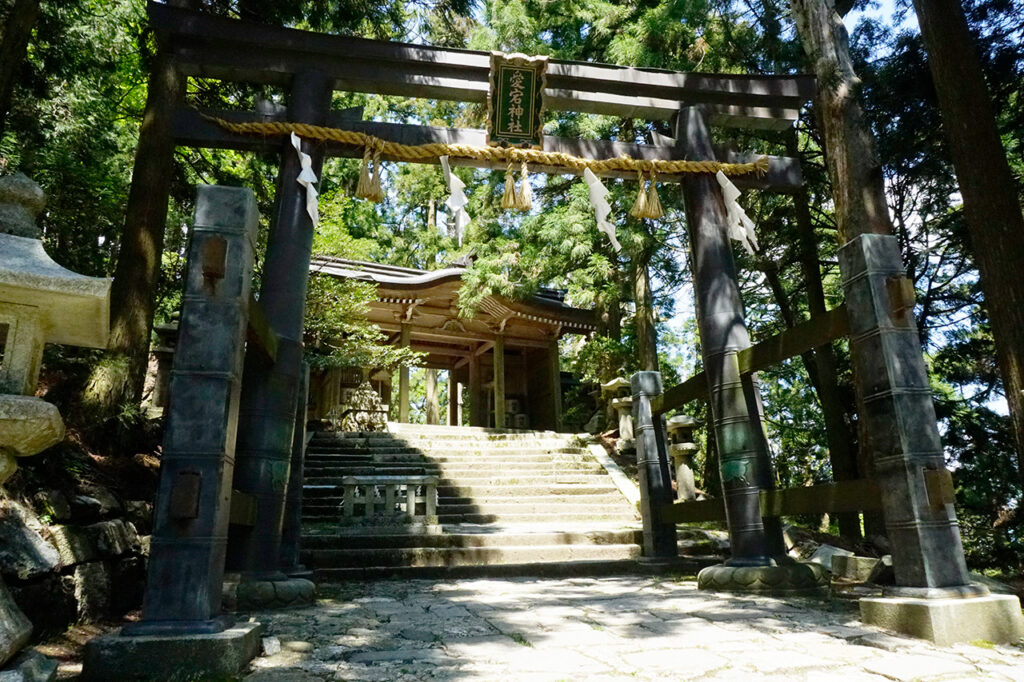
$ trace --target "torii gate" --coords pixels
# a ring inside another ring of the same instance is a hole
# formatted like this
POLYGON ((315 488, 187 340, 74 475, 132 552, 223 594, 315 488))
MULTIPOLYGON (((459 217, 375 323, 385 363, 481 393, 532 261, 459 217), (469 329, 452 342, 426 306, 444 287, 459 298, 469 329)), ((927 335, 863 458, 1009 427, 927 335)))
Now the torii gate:
MULTIPOLYGON (((486 102, 490 85, 489 53, 384 42, 257 25, 149 3, 148 9, 161 49, 181 75, 284 86, 290 91, 287 107, 247 113, 198 112, 179 102, 153 114, 166 120, 176 145, 283 153, 258 305, 251 303, 249 315, 268 320, 263 350, 251 343, 246 355, 234 448, 234 409, 224 411, 226 442, 216 453, 190 451, 187 441, 166 445, 143 618, 122 634, 136 646, 145 634, 178 637, 224 630, 217 613, 225 563, 240 573, 253 607, 272 607, 274 595, 291 580, 280 571, 281 540, 302 364, 302 322, 313 230, 299 178, 300 163, 286 138, 233 133, 212 121, 307 124, 351 131, 406 145, 442 143, 484 146, 484 131, 362 121, 358 111, 332 111, 330 104, 333 90, 472 102, 486 102), (223 504, 199 493, 209 487, 234 491, 236 506, 249 508, 249 525, 233 525, 226 548, 228 517, 223 504), (194 516, 177 513, 183 503, 194 504, 194 516), (189 462, 191 477, 181 478, 182 462, 189 462)), ((841 260, 863 421, 875 454, 882 505, 893 542, 897 582, 917 595, 979 593, 969 585, 922 357, 910 327, 896 318, 908 309, 895 239, 864 235, 842 249, 841 260)), ((764 585, 815 580, 778 563, 777 535, 765 531, 760 496, 770 486, 770 464, 753 370, 763 367, 747 335, 719 186, 710 174, 658 174, 662 182, 681 182, 688 219, 705 374, 717 438, 733 556, 727 567, 704 582, 712 586, 751 587, 749 570, 736 580, 734 567, 757 568, 764 585)), ((542 150, 596 160, 626 156, 643 161, 703 161, 750 162, 758 156, 713 149, 708 126, 769 130, 789 129, 815 91, 814 77, 711 75, 550 60, 543 95, 546 108, 672 122, 676 137, 644 145, 543 137, 542 150)), ((674 523, 660 414, 695 395, 693 381, 662 399, 659 374, 642 371, 633 378, 646 555, 656 558, 675 555, 674 523)), ((734 177, 738 187, 787 192, 803 183, 797 159, 768 157, 768 172, 734 177)), ((302 141, 318 177, 325 156, 363 157, 365 149, 356 143, 302 141)), ((809 346, 806 329, 775 339, 787 351, 769 358, 773 362, 828 341, 835 333, 814 333, 809 346)), ((108 655, 94 655, 94 670, 136 654, 140 650, 107 642, 108 655)), ((177 401, 172 389, 168 418, 181 426, 195 411, 177 401)), ((505 169, 505 160, 452 157, 453 164, 505 169)), ((535 172, 580 174, 583 169, 531 164, 535 172)), ((636 172, 604 169, 601 176, 634 178, 636 172)))

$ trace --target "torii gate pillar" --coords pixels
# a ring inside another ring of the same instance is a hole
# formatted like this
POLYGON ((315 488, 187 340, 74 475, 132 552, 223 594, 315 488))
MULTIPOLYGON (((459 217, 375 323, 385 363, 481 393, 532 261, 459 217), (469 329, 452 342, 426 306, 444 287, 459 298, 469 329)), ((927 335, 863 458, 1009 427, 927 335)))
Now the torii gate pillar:
MULTIPOLYGON (((297 181, 302 166, 286 141, 278 177, 275 213, 269 237, 259 299, 271 327, 279 341, 276 361, 271 364, 251 350, 246 355, 238 430, 238 444, 234 480, 235 489, 255 500, 256 511, 252 526, 233 526, 228 549, 228 567, 242 574, 238 589, 238 608, 272 608, 313 602, 315 589, 310 581, 285 576, 279 565, 283 521, 295 422, 295 408, 302 371, 302 338, 305 301, 314 227, 306 209, 306 191, 297 181)), ((330 105, 331 83, 322 72, 310 70, 294 75, 288 112, 291 120, 320 125, 330 105)), ((323 160, 323 145, 303 142, 303 150, 312 157, 312 170, 320 177, 323 160)))
MULTIPOLYGON (((822 577, 805 565, 793 563, 784 553, 777 519, 766 524, 761 515, 759 491, 774 487, 762 416, 761 401, 756 381, 741 376, 737 354, 750 346, 731 247, 726 230, 726 213, 716 178, 707 174, 685 176, 681 181, 690 238, 697 317, 719 457, 719 466, 733 556, 725 564, 704 569, 697 582, 702 588, 739 590, 794 589, 815 588, 822 577)), ((676 136, 691 161, 715 159, 703 109, 692 107, 680 111, 676 136)))

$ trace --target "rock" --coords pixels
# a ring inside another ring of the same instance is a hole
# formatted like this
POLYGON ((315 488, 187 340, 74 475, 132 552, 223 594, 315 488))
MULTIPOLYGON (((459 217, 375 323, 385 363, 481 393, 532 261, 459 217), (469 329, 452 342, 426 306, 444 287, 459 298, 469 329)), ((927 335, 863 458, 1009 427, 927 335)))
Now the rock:
POLYGON ((28 584, 11 586, 10 590, 13 597, 24 613, 32 614, 32 623, 36 632, 54 634, 64 632, 70 624, 74 623, 77 617, 77 603, 75 599, 75 591, 74 576, 52 574, 42 579, 28 584))
POLYGON ((76 519, 82 522, 96 521, 121 511, 122 507, 116 498, 107 490, 93 485, 71 499, 72 510, 76 519))
POLYGON ((39 524, 34 516, 21 505, 10 500, 0 502, 0 572, 5 576, 14 577, 20 580, 27 580, 56 571, 61 566, 61 559, 57 549, 43 538, 32 526, 39 524))
POLYGON ((74 584, 75 596, 78 607, 78 618, 81 623, 88 623, 95 622, 106 618, 110 615, 111 575, 108 566, 100 561, 78 565, 75 569, 74 576, 74 584))
POLYGON ((603 420, 603 414, 598 410, 584 426, 584 429, 587 433, 596 434, 601 431, 601 424, 603 420))
POLYGON ((12 661, 10 665, 0 672, 0 682, 50 682, 56 678, 58 662, 35 651, 24 652, 12 661))
POLYGON ((835 556, 854 556, 854 553, 831 545, 821 544, 807 561, 811 563, 816 563, 831 571, 832 569, 832 558, 835 556))
POLYGON ((0 667, 18 653, 28 640, 32 631, 32 624, 17 606, 4 584, 0 580, 0 667))
POLYGON ((856 556, 838 555, 832 556, 832 572, 834 577, 856 582, 864 582, 868 580, 873 569, 879 561, 877 558, 856 556))
POLYGON ((988 588, 989 592, 995 594, 1003 594, 1016 595, 1017 593, 1011 586, 1001 581, 976 572, 969 572, 971 582, 981 584, 988 588))
POLYGON ((41 233, 31 213, 24 207, 12 204, 0 204, 0 233, 33 239, 39 239, 41 233))
POLYGON ((85 495, 76 495, 71 498, 71 504, 74 517, 83 520, 94 520, 99 518, 101 514, 102 504, 99 500, 93 497, 85 495))
POLYGON ((883 555, 875 566, 868 577, 868 582, 878 585, 895 585, 895 577, 893 568, 891 555, 883 555))
POLYGON ((48 530, 51 539, 59 552, 61 563, 65 568, 96 560, 99 555, 92 539, 83 528, 75 526, 51 526, 48 530))
POLYGON ((104 521, 88 526, 83 529, 98 553, 104 556, 113 558, 130 553, 138 553, 140 548, 139 538, 133 525, 121 519, 114 519, 109 521, 104 521))
POLYGON ((23 173, 17 172, 0 178, 0 204, 9 204, 21 206, 32 216, 33 220, 40 214, 45 207, 45 195, 41 187, 23 173))
POLYGON ((106 488, 96 485, 80 486, 81 494, 91 499, 89 506, 97 511, 102 516, 107 516, 122 511, 122 506, 118 499, 106 488), (98 508, 95 506, 98 502, 98 508))
POLYGON ((152 531, 152 526, 153 504, 147 501, 139 500, 129 500, 124 503, 125 514, 127 519, 136 529, 139 533, 148 534, 152 531))
POLYGON ((61 441, 65 432, 63 420, 56 406, 41 399, 30 396, 0 394, 0 450, 5 450, 19 457, 31 456, 61 441))
POLYGON ((50 490, 48 491, 41 491, 35 494, 32 499, 39 514, 49 516, 51 521, 64 522, 70 520, 72 516, 70 504, 66 495, 58 490, 50 490))
POLYGON ((272 656, 280 652, 282 648, 280 640, 276 637, 264 637, 262 640, 262 655, 267 656, 272 656))

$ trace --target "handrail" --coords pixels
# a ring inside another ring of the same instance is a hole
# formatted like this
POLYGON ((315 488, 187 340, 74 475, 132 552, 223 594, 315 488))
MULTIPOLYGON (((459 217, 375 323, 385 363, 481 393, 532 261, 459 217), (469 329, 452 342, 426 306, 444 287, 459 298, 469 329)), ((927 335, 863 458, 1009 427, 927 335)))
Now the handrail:
MULTIPOLYGON (((777 517, 810 514, 873 511, 882 509, 880 491, 876 482, 868 479, 857 479, 826 484, 784 489, 762 490, 760 494, 761 516, 766 517, 777 517)), ((724 520, 726 516, 723 500, 718 498, 699 501, 676 502, 662 507, 660 511, 662 521, 672 523, 689 523, 724 520)))
MULTIPOLYGON (((737 362, 742 375, 751 374, 849 335, 850 330, 845 303, 837 307, 794 326, 737 353, 737 362)), ((704 372, 700 372, 682 383, 668 390, 661 396, 653 397, 651 401, 652 411, 655 415, 679 408, 689 402, 699 399, 707 400, 707 380, 704 372)))

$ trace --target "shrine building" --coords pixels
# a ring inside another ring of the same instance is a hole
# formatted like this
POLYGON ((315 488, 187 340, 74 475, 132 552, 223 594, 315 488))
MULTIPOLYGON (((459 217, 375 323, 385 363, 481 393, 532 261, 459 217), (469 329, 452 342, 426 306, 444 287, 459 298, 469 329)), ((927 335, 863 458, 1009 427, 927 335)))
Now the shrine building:
MULTIPOLYGON (((310 274, 375 283, 378 296, 370 303, 369 320, 387 335, 389 344, 406 346, 425 354, 421 366, 432 370, 447 370, 449 382, 447 424, 558 430, 562 428, 562 398, 558 341, 565 334, 588 334, 595 330, 594 312, 566 305, 562 290, 544 289, 524 300, 514 301, 497 295, 486 296, 471 317, 459 316, 459 292, 466 267, 457 265, 431 271, 329 257, 315 256, 311 261, 310 274)), ((310 419, 323 419, 344 400, 345 391, 356 388, 363 374, 359 371, 325 370, 310 376, 310 419)), ((409 422, 409 367, 399 367, 397 396, 392 385, 392 372, 373 369, 369 377, 385 404, 397 399, 396 421, 409 422)))

